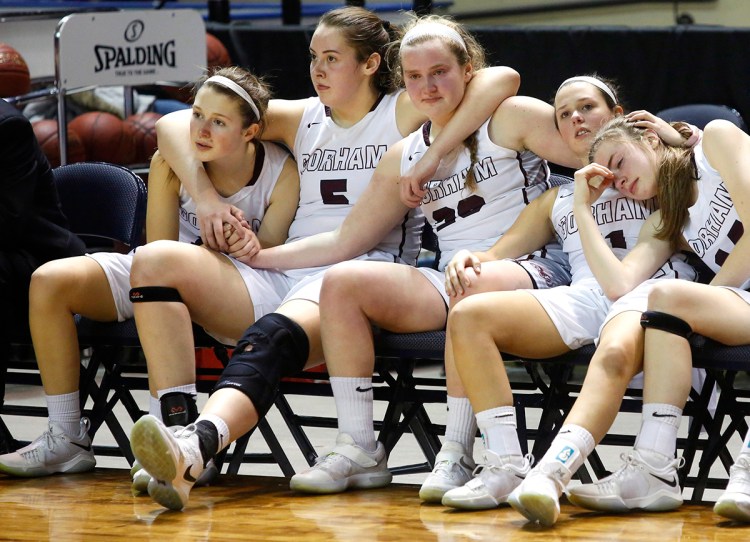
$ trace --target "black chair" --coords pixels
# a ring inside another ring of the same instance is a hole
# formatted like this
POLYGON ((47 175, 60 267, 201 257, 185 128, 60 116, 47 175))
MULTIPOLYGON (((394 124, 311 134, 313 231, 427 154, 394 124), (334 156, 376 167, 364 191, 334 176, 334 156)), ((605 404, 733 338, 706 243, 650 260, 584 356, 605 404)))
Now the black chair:
MULTIPOLYGON (((433 423, 424 405, 446 402, 445 378, 441 377, 423 377, 415 375, 415 369, 420 366, 444 363, 445 330, 414 333, 394 333, 381 329, 374 329, 376 364, 373 382, 375 400, 386 401, 388 405, 383 420, 375 421, 375 428, 379 430, 378 438, 389 453, 406 433, 412 433, 425 457, 424 463, 388 467, 395 475, 431 471, 441 446, 440 438, 446 427, 433 423)), ((331 392, 327 382, 327 374, 308 373, 304 375, 310 383, 295 381, 282 383, 281 393, 276 403, 283 415, 303 454, 312 465, 317 453, 302 429, 306 426, 336 428, 336 420, 307 414, 295 414, 283 395, 292 394, 330 396, 331 392)), ((508 357, 509 363, 515 363, 520 370, 514 372, 512 384, 520 431, 526 431, 520 440, 525 445, 526 440, 548 435, 548 432, 525 427, 526 408, 544 408, 549 402, 548 392, 550 388, 530 365, 518 362, 514 357, 508 357)), ((423 248, 434 254, 440 254, 437 240, 430 228, 423 231, 423 248)), ((571 177, 552 173, 550 187, 572 182, 571 177)), ((437 266, 437 259, 423 260, 422 264, 437 266)), ((556 418, 552 417, 546 424, 553 425, 556 418)), ((590 353, 584 353, 581 358, 590 359, 590 353)))
MULTIPOLYGON (((108 250, 125 251, 141 243, 145 221, 146 203, 146 187, 142 179, 127 168, 109 163, 91 162, 66 165, 53 169, 55 183, 63 210, 68 219, 71 230, 84 240, 89 251, 108 250)), ((41 380, 36 370, 36 364, 24 359, 9 362, 8 383, 41 385, 41 380)), ((94 378, 99 364, 95 360, 86 367, 82 366, 81 381, 81 406, 85 404, 89 393, 97 390, 94 378)), ((9 415, 47 416, 46 408, 4 404, 2 412, 9 415)), ((26 336, 17 342, 29 347, 30 338, 26 336)), ((11 433, 0 419, 0 432, 11 433)), ((111 422, 117 421, 110 417, 111 422)))
POLYGON ((711 120, 720 119, 728 120, 736 125, 744 131, 748 132, 747 126, 744 120, 738 111, 726 105, 710 104, 687 104, 664 109, 656 113, 657 116, 668 122, 684 121, 703 129, 711 120))

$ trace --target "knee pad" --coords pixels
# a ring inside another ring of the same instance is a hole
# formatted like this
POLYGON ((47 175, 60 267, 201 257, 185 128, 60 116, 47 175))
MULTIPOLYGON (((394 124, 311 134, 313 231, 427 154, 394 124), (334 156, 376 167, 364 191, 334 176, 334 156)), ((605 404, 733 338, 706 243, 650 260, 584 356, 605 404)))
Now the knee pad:
POLYGON ((145 302, 182 302, 181 296, 178 290, 172 287, 152 286, 145 286, 143 287, 137 287, 130 290, 129 296, 132 303, 145 302))
POLYGON ((164 395, 160 398, 160 407, 163 421, 166 426, 186 426, 193 422, 197 419, 198 415, 197 407, 195 398, 192 394, 177 392, 172 392, 164 395))
POLYGON ((281 378, 295 374, 303 369, 309 354, 309 341, 305 332, 296 322, 281 314, 272 313, 262 317, 248 329, 238 343, 228 364, 219 379, 214 389, 231 388, 240 390, 251 399, 260 416, 265 415, 273 403, 281 378))
POLYGON ((645 329, 652 328, 677 335, 689 340, 693 332, 691 327, 688 322, 678 317, 659 311, 645 311, 641 317, 640 324, 645 329))

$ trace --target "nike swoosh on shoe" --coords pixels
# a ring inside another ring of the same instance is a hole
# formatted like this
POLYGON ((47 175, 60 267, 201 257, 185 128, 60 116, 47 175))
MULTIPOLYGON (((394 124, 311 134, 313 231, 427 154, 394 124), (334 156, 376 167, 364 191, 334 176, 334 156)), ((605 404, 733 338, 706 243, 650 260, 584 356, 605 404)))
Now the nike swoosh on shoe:
POLYGON ((652 477, 653 477, 661 481, 671 487, 675 487, 677 486, 677 482, 676 478, 673 477, 671 480, 663 478, 652 473, 650 473, 652 477))

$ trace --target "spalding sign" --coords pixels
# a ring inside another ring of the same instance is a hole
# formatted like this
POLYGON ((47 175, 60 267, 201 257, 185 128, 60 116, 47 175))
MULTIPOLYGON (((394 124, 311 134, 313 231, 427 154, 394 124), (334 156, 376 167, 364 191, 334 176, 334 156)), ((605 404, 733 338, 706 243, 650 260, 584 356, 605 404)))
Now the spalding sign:
POLYGON ((206 60, 205 26, 199 13, 191 10, 156 10, 152 11, 129 11, 70 15, 62 19, 58 25, 55 40, 58 57, 56 68, 57 85, 61 90, 93 85, 101 86, 150 84, 160 82, 182 82, 191 81, 199 77, 205 68, 206 60))

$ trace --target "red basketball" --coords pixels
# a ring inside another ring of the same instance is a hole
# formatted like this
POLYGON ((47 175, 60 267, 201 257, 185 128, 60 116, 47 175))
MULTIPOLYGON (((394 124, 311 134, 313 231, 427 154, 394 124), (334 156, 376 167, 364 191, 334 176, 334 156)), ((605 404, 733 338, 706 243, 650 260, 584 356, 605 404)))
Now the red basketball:
MULTIPOLYGON (((37 121, 32 123, 34 133, 43 151, 50 163, 51 167, 57 167, 61 164, 58 131, 58 124, 56 120, 49 119, 37 121)), ((83 143, 77 133, 68 126, 67 133, 67 163, 82 162, 86 160, 86 153, 83 143)))
POLYGON ((21 95, 28 93, 30 89, 30 75, 28 66, 23 58, 18 51, 6 43, 0 43, 0 97, 9 97, 21 95))
POLYGON ((219 39, 210 33, 206 33, 207 59, 207 66, 209 69, 217 67, 223 67, 230 66, 233 64, 227 49, 219 39))
POLYGON ((135 162, 140 163, 149 162, 157 147, 156 127, 155 129, 156 121, 163 115, 153 112, 145 112, 132 115, 125 119, 125 123, 129 124, 134 128, 135 134, 136 155, 135 162))
POLYGON ((136 131, 132 124, 126 123, 114 114, 98 111, 93 111, 79 115, 69 123, 70 128, 78 134, 83 142, 88 160, 106 162, 125 165, 134 163, 136 156, 136 131))

